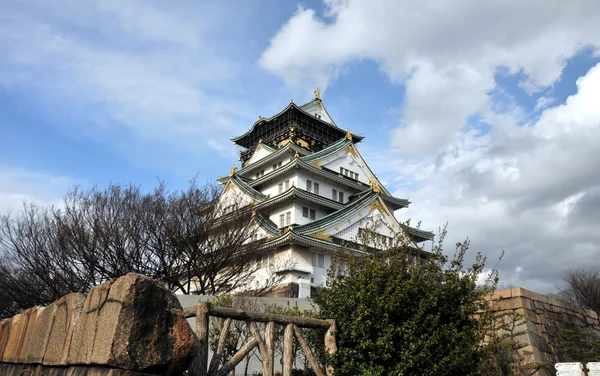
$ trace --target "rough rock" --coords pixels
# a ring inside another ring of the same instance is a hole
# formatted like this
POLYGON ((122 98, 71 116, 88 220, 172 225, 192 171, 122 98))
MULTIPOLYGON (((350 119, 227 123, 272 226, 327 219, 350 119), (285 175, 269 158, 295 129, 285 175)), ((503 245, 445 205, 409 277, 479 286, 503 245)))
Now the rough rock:
POLYGON ((131 273, 127 275, 95 287, 89 292, 80 318, 75 327, 71 348, 68 359, 68 364, 101 364, 136 371, 168 375, 180 374, 188 367, 197 351, 196 337, 185 319, 180 305, 173 293, 164 288, 149 278, 139 274, 131 273))
POLYGON ((6 344, 8 342, 8 338, 10 331, 10 319, 2 319, 4 320, 0 320, 0 362, 3 358, 3 355, 6 344))
POLYGON ((29 310, 10 318, 10 331, 7 342, 6 342, 2 360, 5 362, 15 362, 20 355, 23 345, 23 341, 29 319, 30 312, 29 310))
POLYGON ((25 351, 23 357, 26 363, 33 364, 42 363, 52 329, 54 318, 54 314, 57 306, 53 303, 46 307, 38 308, 35 322, 34 331, 30 338, 29 344, 25 346, 25 351))
POLYGON ((63 297, 54 303, 56 306, 52 328, 43 360, 43 365, 66 365, 73 335, 74 328, 80 317, 86 298, 84 294, 80 293, 73 293, 63 297))
POLYGON ((42 307, 34 307, 27 310, 29 318, 24 336, 22 348, 18 356, 15 361, 19 363, 26 363, 27 355, 36 329, 35 326, 37 320, 37 316, 41 308, 42 307))

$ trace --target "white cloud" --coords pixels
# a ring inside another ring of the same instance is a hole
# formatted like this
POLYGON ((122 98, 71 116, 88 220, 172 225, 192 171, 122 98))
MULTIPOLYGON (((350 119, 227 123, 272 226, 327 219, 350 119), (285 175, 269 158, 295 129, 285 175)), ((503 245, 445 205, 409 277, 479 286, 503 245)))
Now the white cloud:
POLYGON ((8 211, 19 211, 24 202, 35 202, 42 205, 53 205, 60 204, 61 198, 68 189, 75 185, 78 182, 69 177, 49 174, 4 166, 0 166, 0 214, 4 214, 8 211))
POLYGON ((494 75, 500 67, 506 67, 509 73, 523 72, 527 78, 521 85, 531 92, 550 85, 559 78, 567 59, 584 46, 600 46, 600 3, 593 0, 581 0, 574 4, 556 0, 550 1, 540 0, 524 2, 518 0, 482 2, 469 0, 421 2, 386 0, 327 0, 326 18, 319 18, 314 10, 300 8, 272 39, 259 62, 262 67, 277 74, 290 85, 312 87, 325 86, 334 80, 347 62, 357 59, 374 59, 394 82, 407 82, 407 100, 404 117, 392 136, 392 146, 400 148, 404 154, 424 154, 442 149, 457 130, 464 125, 468 117, 491 106, 489 92, 495 88, 494 75))
MULTIPOLYGON (((599 265, 600 241, 597 226, 600 221, 600 175, 595 172, 600 170, 600 109, 596 101, 600 94, 600 63, 577 81, 578 92, 567 99, 565 104, 544 110, 536 122, 527 126, 518 126, 518 121, 501 125, 482 137, 465 134, 457 134, 441 158, 431 157, 423 159, 420 166, 435 165, 431 173, 411 195, 412 207, 398 213, 398 217, 421 219, 423 228, 435 228, 443 220, 449 220, 449 245, 469 235, 473 248, 490 256, 491 263, 503 248, 507 252, 500 266, 502 284, 519 285, 543 292, 552 291, 558 286, 565 268, 580 265, 599 265)), ((400 162, 388 167, 387 174, 403 174, 416 181, 418 173, 414 168, 400 162)), ((399 189, 396 195, 405 196, 407 190, 399 189)))
POLYGON ((147 144, 160 144, 194 153, 203 150, 209 135, 226 138, 236 133, 246 117, 248 106, 220 88, 240 75, 240 63, 227 58, 219 50, 218 41, 214 39, 220 8, 212 5, 188 2, 166 7, 159 2, 106 0, 87 2, 64 0, 60 4, 40 2, 8 2, 0 4, 0 85, 29 92, 32 105, 54 124, 70 136, 91 138, 131 158, 131 149, 146 150, 145 163, 153 154, 147 144))

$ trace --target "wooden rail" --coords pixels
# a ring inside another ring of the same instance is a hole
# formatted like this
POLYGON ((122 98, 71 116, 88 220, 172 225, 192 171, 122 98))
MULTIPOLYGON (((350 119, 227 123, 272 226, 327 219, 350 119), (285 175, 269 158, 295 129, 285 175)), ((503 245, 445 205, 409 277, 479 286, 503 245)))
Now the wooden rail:
POLYGON ((184 307, 185 318, 196 317, 196 332, 199 342, 199 351, 190 370, 190 376, 226 376, 257 346, 262 359, 262 368, 263 376, 273 376, 274 356, 274 344, 275 324, 285 325, 283 349, 283 376, 291 376, 294 362, 293 345, 294 337, 297 340, 309 363, 317 376, 333 376, 333 369, 329 364, 324 371, 317 361, 315 356, 299 328, 326 329, 325 340, 325 349, 330 355, 334 355, 337 350, 335 338, 336 325, 334 320, 327 320, 261 313, 254 313, 232 308, 214 307, 209 303, 199 303, 196 307, 184 307), (232 320, 245 321, 251 336, 249 340, 221 367, 223 353, 232 320), (216 349, 209 365, 208 360, 209 338, 209 316, 225 318, 216 349), (264 340, 256 324, 257 322, 266 323, 264 340))

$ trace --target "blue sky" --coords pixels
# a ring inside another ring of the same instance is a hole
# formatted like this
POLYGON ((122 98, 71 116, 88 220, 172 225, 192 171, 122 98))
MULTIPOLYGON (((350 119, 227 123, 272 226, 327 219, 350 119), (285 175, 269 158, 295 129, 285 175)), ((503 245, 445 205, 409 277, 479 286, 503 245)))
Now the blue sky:
POLYGON ((359 149, 391 191, 413 202, 410 209, 397 212, 399 219, 422 220, 424 228, 435 229, 448 221, 451 242, 470 236, 473 248, 494 259, 505 248, 506 255, 500 266, 503 284, 519 285, 542 292, 555 290, 563 268, 599 264, 600 238, 596 232, 600 217, 592 208, 600 207, 600 144, 599 96, 600 92, 600 2, 580 0, 572 4, 556 0, 546 1, 431 1, 426 4, 387 0, 271 1, 180 2, 99 0, 87 2, 64 0, 56 2, 0 1, 0 209, 19 206, 24 199, 53 204, 74 184, 102 186, 111 182, 134 182, 151 189, 160 178, 174 189, 183 188, 196 174, 200 181, 213 181, 237 163, 236 149, 228 139, 246 131, 259 116, 272 116, 294 99, 298 103, 310 100, 315 87, 320 87, 327 109, 338 125, 366 137, 359 149))

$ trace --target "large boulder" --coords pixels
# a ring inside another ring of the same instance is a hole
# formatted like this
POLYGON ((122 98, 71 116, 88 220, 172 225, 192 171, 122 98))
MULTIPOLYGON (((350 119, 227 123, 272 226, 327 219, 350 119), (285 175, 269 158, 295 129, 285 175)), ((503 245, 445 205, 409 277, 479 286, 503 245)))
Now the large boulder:
POLYGON ((183 373, 189 366, 197 352, 197 339, 191 328, 184 318, 182 309, 174 294, 146 276, 130 272, 130 274, 94 287, 87 296, 79 319, 75 325, 68 357, 68 364, 77 365, 88 365, 95 364, 142 372, 165 375, 177 375, 183 373))

